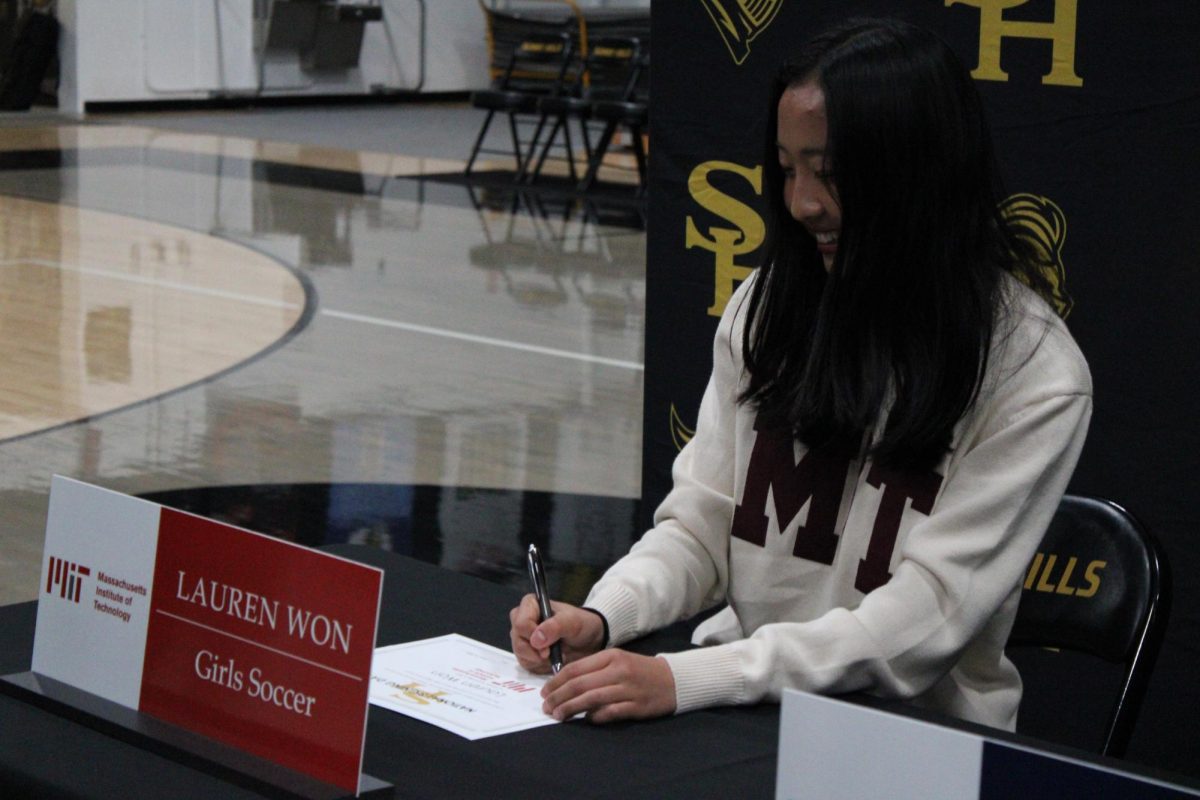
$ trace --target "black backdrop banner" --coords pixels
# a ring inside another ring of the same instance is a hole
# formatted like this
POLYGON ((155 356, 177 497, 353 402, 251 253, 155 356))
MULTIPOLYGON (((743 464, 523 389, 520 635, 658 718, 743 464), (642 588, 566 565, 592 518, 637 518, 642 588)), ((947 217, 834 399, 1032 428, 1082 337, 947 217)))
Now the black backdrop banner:
POLYGON ((1142 518, 1164 543, 1175 578, 1175 601, 1166 641, 1129 753, 1132 760, 1194 775, 1200 774, 1200 500, 1200 312, 1200 3, 1190 0, 666 0, 652 5, 653 123, 648 250, 643 506, 651 511, 670 488, 670 463, 691 432, 711 365, 711 348, 717 320, 730 294, 756 264, 763 237, 761 165, 769 83, 779 62, 811 33, 848 16, 894 16, 939 33, 972 70, 991 120, 1012 214, 1052 257, 1074 305, 1059 307, 1092 367, 1096 406, 1088 442, 1069 491, 1113 498, 1142 518))

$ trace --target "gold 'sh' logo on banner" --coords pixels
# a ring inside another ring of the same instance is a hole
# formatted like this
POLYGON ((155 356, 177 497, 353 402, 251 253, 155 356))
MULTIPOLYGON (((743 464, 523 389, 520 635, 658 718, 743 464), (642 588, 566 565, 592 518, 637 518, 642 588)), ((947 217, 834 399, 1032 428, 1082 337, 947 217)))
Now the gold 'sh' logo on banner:
POLYGON ((750 53, 750 42, 771 24, 784 0, 699 0, 709 14, 722 37, 735 63, 741 65, 750 53))
POLYGON ((1077 32, 1077 0, 1053 0, 1054 16, 1050 21, 1029 21, 1005 19, 1003 12, 1026 4, 1030 0, 945 0, 945 7, 961 4, 973 6, 980 10, 980 29, 978 65, 971 73, 974 78, 981 80, 1008 81, 1008 75, 1000 66, 1002 42, 1006 38, 1044 39, 1052 42, 1052 66, 1050 72, 1044 75, 1041 83, 1081 88, 1083 81, 1075 72, 1075 56, 1077 32))
MULTIPOLYGON (((726 188, 746 186, 757 196, 761 196, 763 189, 763 170, 761 166, 749 167, 729 161, 711 160, 695 165, 688 178, 688 192, 694 202, 726 224, 705 225, 704 230, 693 215, 687 215, 685 223, 685 249, 698 248, 713 254, 713 301, 706 311, 710 316, 720 317, 738 284, 750 276, 753 266, 737 263, 738 257, 751 254, 765 242, 766 228, 763 218, 755 209, 713 184, 714 177, 726 188)), ((676 449, 682 449, 694 434, 694 429, 685 422, 673 402, 670 408, 670 433, 676 449)))
POLYGON ((714 160, 701 163, 691 171, 688 181, 688 191, 693 200, 703 208, 730 223, 733 227, 711 226, 703 233, 692 216, 686 217, 685 244, 686 249, 698 247, 714 254, 714 290, 713 303, 707 310, 708 315, 720 317, 735 288, 735 283, 746 279, 752 271, 753 267, 737 264, 735 258, 755 251, 765 241, 766 229, 762 217, 751 207, 714 186, 710 179, 714 173, 727 173, 743 179, 758 196, 762 193, 762 166, 751 168, 731 162, 714 160))

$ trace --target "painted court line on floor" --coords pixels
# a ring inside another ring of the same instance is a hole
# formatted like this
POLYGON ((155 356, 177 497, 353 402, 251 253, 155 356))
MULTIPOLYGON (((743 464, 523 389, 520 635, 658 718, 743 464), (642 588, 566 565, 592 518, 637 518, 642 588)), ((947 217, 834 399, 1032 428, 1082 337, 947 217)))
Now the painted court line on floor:
POLYGON ((74 265, 38 258, 20 258, 17 259, 0 260, 0 267, 27 264, 98 277, 102 277, 141 285, 145 285, 242 302, 274 308, 289 309, 299 309, 303 305, 278 299, 243 294, 230 291, 171 281, 146 276, 111 270, 74 265))
POLYGON ((321 309, 320 314, 340 319, 463 341, 521 351, 639 371, 644 371, 644 365, 640 363, 538 346, 444 329, 327 309, 321 309))

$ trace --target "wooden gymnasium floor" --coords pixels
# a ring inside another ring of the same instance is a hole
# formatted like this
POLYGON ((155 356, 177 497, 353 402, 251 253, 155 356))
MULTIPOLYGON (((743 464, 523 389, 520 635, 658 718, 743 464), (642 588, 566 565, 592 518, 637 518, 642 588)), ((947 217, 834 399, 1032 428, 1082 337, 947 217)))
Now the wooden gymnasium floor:
POLYGON ((346 540, 372 543, 490 579, 523 583, 523 543, 538 540, 549 552, 555 593, 574 599, 630 544, 640 482, 644 244, 640 210, 623 200, 584 203, 548 193, 526 195, 419 175, 457 174, 481 116, 469 107, 440 107, 432 120, 400 105, 387 118, 394 132, 372 151, 344 149, 380 124, 380 109, 341 108, 323 143, 313 141, 321 109, 289 110, 264 136, 260 118, 248 111, 69 119, 47 114, 0 119, 0 604, 34 599, 37 590, 50 477, 61 474, 311 544, 346 540))

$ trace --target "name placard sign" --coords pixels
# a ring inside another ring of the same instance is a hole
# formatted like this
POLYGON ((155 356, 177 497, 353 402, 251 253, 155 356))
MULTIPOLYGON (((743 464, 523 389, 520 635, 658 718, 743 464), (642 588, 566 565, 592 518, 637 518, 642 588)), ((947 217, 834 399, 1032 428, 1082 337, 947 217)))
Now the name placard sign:
POLYGON ((33 672, 218 741, 354 794, 358 792, 366 726, 370 672, 382 587, 382 570, 79 482, 55 476, 52 485, 32 666, 33 672))
POLYGON ((1113 767, 1111 761, 1069 756, 850 703, 788 689, 782 696, 776 800, 887 798, 891 800, 1005 800, 1042 797, 1100 797, 1127 800, 1191 800, 1200 796, 1199 790, 1113 767))

